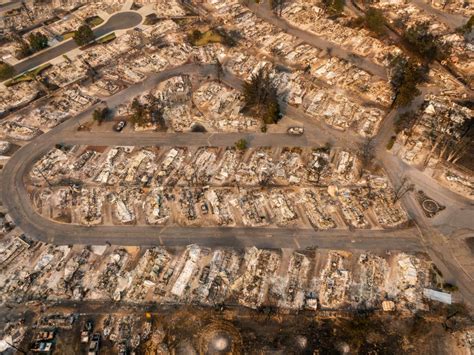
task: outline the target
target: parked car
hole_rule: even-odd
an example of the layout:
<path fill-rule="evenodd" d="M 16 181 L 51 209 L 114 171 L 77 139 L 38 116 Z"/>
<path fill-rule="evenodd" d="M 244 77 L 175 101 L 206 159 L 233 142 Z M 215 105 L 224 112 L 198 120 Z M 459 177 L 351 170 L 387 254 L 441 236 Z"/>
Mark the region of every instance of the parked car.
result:
<path fill-rule="evenodd" d="M 92 337 L 91 341 L 89 345 L 88 355 L 97 355 L 99 351 L 100 343 L 100 334 L 98 333 L 94 333 Z"/>
<path fill-rule="evenodd" d="M 288 127 L 287 133 L 291 135 L 302 135 L 304 132 L 304 128 L 302 127 L 290 127 L 289 129 Z"/>
<path fill-rule="evenodd" d="M 114 126 L 114 130 L 117 132 L 121 132 L 126 125 L 126 121 L 122 120 L 120 121 Z"/>

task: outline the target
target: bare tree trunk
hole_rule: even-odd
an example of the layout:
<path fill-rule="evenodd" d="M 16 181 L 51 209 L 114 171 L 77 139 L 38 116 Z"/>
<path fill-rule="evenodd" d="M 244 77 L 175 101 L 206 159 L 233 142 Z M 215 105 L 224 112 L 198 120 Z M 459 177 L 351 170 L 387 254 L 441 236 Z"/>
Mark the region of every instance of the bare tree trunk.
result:
<path fill-rule="evenodd" d="M 454 158 L 452 162 L 452 164 L 456 164 L 459 159 L 461 159 L 464 154 L 460 154 Z"/>
<path fill-rule="evenodd" d="M 404 176 L 401 181 L 400 185 L 396 188 L 394 192 L 395 192 L 393 202 L 394 204 L 408 192 L 414 190 L 414 184 L 409 184 L 408 177 Z"/>
<path fill-rule="evenodd" d="M 443 158 L 447 150 L 449 145 L 449 141 L 446 141 L 440 150 L 439 158 Z"/>
<path fill-rule="evenodd" d="M 438 146 L 441 140 L 441 137 L 443 136 L 438 136 L 435 141 L 429 153 L 425 159 L 423 163 L 423 166 L 425 169 L 434 152 Z"/>
<path fill-rule="evenodd" d="M 467 149 L 467 145 L 463 144 L 461 144 L 458 148 L 452 151 L 448 156 L 447 161 L 450 162 L 455 163 L 455 161 L 457 161 L 463 156 Z"/>

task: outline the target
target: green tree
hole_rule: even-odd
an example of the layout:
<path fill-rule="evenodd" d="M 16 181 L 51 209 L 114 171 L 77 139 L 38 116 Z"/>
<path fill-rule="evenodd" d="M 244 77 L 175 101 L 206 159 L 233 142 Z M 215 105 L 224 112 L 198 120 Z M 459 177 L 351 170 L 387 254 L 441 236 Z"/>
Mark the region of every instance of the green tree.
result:
<path fill-rule="evenodd" d="M 193 45 L 202 38 L 203 34 L 198 29 L 194 29 L 188 36 L 188 39 L 191 44 Z"/>
<path fill-rule="evenodd" d="M 420 55 L 424 59 L 428 61 L 439 60 L 445 60 L 449 52 L 448 44 L 441 44 L 437 36 L 436 36 L 430 32 L 429 22 L 418 22 L 406 30 L 403 35 L 403 39 L 409 48 Z"/>
<path fill-rule="evenodd" d="M 394 105 L 398 107 L 403 107 L 408 105 L 412 102 L 414 98 L 420 94 L 420 92 L 417 85 L 425 80 L 426 76 L 426 68 L 417 64 L 412 61 L 399 56 L 397 56 L 391 61 L 390 68 L 390 74 L 391 78 L 390 83 L 395 94 Z"/>
<path fill-rule="evenodd" d="M 416 118 L 417 118 L 416 114 L 412 111 L 409 111 L 399 115 L 394 124 L 395 128 L 395 131 L 397 134 L 404 130 L 410 130 L 416 122 Z"/>
<path fill-rule="evenodd" d="M 28 37 L 29 45 L 32 51 L 33 52 L 37 52 L 47 47 L 48 47 L 48 38 L 43 34 L 39 32 L 35 33 L 31 33 Z"/>
<path fill-rule="evenodd" d="M 279 105 L 277 100 L 272 100 L 268 105 L 268 109 L 264 112 L 263 116 L 263 120 L 265 124 L 272 124 L 277 123 L 280 118 L 280 110 Z"/>
<path fill-rule="evenodd" d="M 322 6 L 325 11 L 329 13 L 334 15 L 342 13 L 344 9 L 345 1 L 346 0 L 322 0 Z"/>
<path fill-rule="evenodd" d="M 248 145 L 248 142 L 244 139 L 243 138 L 241 139 L 236 142 L 235 143 L 235 147 L 239 150 L 243 150 L 247 149 Z"/>
<path fill-rule="evenodd" d="M 10 78 L 14 76 L 15 73 L 15 69 L 10 65 L 9 64 L 2 61 L 0 61 L 0 80 L 2 80 L 2 81 Z"/>
<path fill-rule="evenodd" d="M 252 75 L 250 82 L 245 82 L 243 86 L 243 92 L 245 104 L 245 108 L 251 110 L 267 124 L 277 123 L 280 118 L 280 108 L 278 100 L 277 90 L 269 73 L 265 68 L 261 68 L 256 74 Z"/>
<path fill-rule="evenodd" d="M 109 112 L 109 109 L 106 107 L 102 108 L 98 108 L 94 110 L 93 115 L 93 120 L 97 122 L 99 125 L 106 119 Z"/>
<path fill-rule="evenodd" d="M 95 37 L 93 32 L 91 28 L 86 24 L 82 24 L 75 32 L 73 37 L 78 46 L 82 46 L 87 44 L 94 40 Z"/>
<path fill-rule="evenodd" d="M 384 35 L 386 31 L 385 24 L 386 26 L 386 20 L 384 16 L 382 11 L 372 7 L 370 7 L 365 14 L 364 19 L 365 25 L 367 29 L 378 35 Z"/>
<path fill-rule="evenodd" d="M 400 88 L 396 96 L 395 102 L 395 106 L 398 107 L 404 107 L 410 105 L 413 100 L 413 99 L 421 93 L 417 86 L 415 82 L 411 80 L 408 80 L 404 82 L 404 83 Z"/>

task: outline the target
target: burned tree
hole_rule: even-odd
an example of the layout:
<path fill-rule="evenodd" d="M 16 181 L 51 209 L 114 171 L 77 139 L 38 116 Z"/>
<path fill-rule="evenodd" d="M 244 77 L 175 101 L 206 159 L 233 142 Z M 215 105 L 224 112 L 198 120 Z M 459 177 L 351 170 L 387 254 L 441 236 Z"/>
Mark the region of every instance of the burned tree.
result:
<path fill-rule="evenodd" d="M 362 144 L 360 152 L 360 158 L 361 166 L 360 173 L 359 177 L 362 177 L 363 173 L 363 171 L 368 169 L 370 167 L 375 155 L 374 150 L 375 150 L 373 137 L 366 139 L 364 143 Z"/>
<path fill-rule="evenodd" d="M 412 111 L 408 111 L 403 113 L 398 116 L 394 123 L 395 133 L 399 133 L 403 131 L 409 132 L 415 124 L 417 120 L 417 116 L 416 113 Z"/>
<path fill-rule="evenodd" d="M 136 97 L 132 102 L 131 106 L 132 114 L 130 118 L 130 120 L 134 125 L 141 126 L 146 126 L 150 121 L 148 111 L 145 104 L 140 103 L 140 102 Z"/>
<path fill-rule="evenodd" d="M 456 136 L 447 136 L 444 134 L 441 135 L 445 143 L 441 146 L 439 157 L 444 159 L 448 162 L 455 164 L 458 160 L 462 158 L 465 154 L 471 150 L 474 144 L 474 117 L 469 119 L 465 119 L 461 126 L 456 128 Z"/>
<path fill-rule="evenodd" d="M 275 14 L 281 17 L 282 16 L 282 12 L 284 8 L 286 1 L 287 0 L 271 0 L 270 3 L 270 5 L 272 9 Z"/>
<path fill-rule="evenodd" d="M 221 80 L 225 73 L 224 74 L 224 69 L 222 64 L 217 57 L 214 59 L 214 63 L 216 71 L 216 76 L 219 83 L 221 83 Z"/>
<path fill-rule="evenodd" d="M 314 164 L 313 168 L 317 178 L 316 179 L 316 184 L 319 184 L 320 182 L 321 176 L 324 171 L 329 163 L 322 155 L 318 156 Z"/>
<path fill-rule="evenodd" d="M 94 110 L 93 115 L 93 120 L 97 122 L 99 126 L 105 119 L 106 119 L 109 113 L 109 111 L 108 107 L 104 107 L 102 108 L 98 108 Z"/>
<path fill-rule="evenodd" d="M 143 104 L 136 98 L 132 101 L 131 108 L 132 113 L 130 119 L 131 123 L 137 126 L 142 127 L 146 126 L 149 124 L 159 124 L 164 130 L 166 127 L 166 123 L 164 117 L 164 108 L 161 101 L 157 98 L 152 95 L 149 95 L 146 97 L 147 103 Z"/>
<path fill-rule="evenodd" d="M 437 159 L 441 159 L 451 163 L 455 163 L 464 156 L 466 152 L 471 151 L 473 147 L 474 129 L 474 121 L 470 114 L 470 110 L 462 106 L 452 103 L 448 105 L 443 101 L 432 100 L 425 102 L 425 107 L 430 108 L 430 112 L 426 113 L 421 117 L 425 130 L 425 136 L 429 144 L 430 149 L 424 161 L 425 167 L 429 162 L 434 155 Z"/>
<path fill-rule="evenodd" d="M 147 107 L 149 112 L 150 118 L 151 123 L 159 125 L 162 129 L 166 129 L 167 128 L 166 121 L 164 115 L 165 108 L 163 102 L 158 98 L 150 94 L 146 96 L 149 103 Z"/>
<path fill-rule="evenodd" d="M 393 203 L 397 202 L 400 199 L 407 193 L 413 191 L 414 191 L 414 184 L 409 182 L 409 179 L 405 176 L 403 176 L 401 180 L 399 185 L 395 188 L 394 193 Z"/>

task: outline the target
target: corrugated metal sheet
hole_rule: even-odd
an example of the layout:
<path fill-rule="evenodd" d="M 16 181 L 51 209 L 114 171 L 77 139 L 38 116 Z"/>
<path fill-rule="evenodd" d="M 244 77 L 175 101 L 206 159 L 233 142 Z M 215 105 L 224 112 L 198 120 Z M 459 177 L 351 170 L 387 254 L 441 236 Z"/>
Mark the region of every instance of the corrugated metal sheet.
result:
<path fill-rule="evenodd" d="M 423 291 L 423 295 L 428 298 L 432 300 L 437 301 L 448 304 L 452 304 L 452 298 L 451 294 L 434 290 L 425 288 Z"/>

